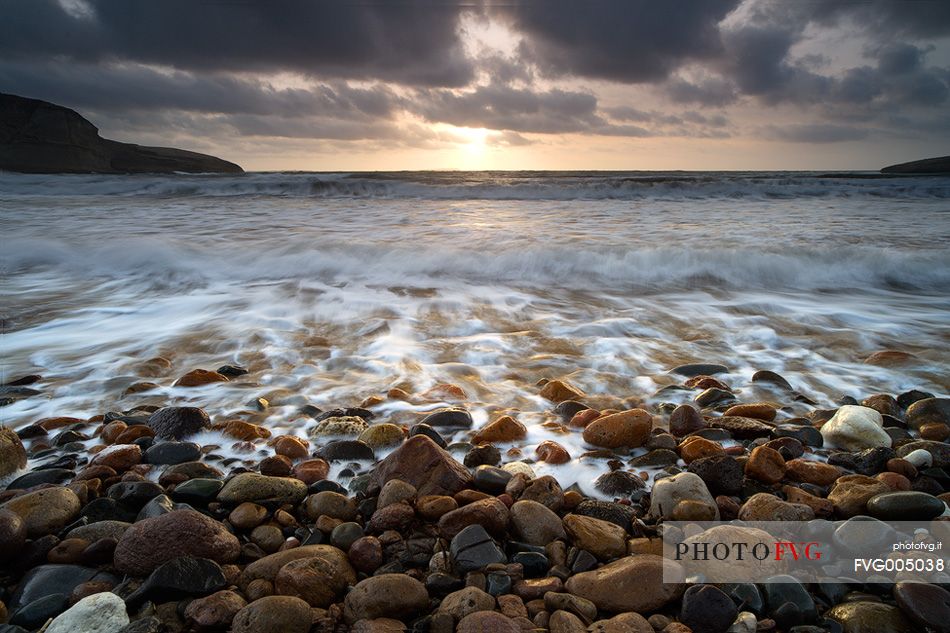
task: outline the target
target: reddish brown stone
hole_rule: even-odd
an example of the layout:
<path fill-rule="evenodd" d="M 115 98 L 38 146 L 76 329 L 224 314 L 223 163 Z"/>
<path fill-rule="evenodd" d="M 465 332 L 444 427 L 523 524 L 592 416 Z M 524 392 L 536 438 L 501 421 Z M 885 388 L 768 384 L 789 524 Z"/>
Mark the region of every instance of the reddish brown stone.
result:
<path fill-rule="evenodd" d="M 189 372 L 176 380 L 173 386 L 178 387 L 196 387 L 219 382 L 226 382 L 230 381 L 227 377 L 215 371 L 211 371 L 202 369 L 196 369 Z"/>
<path fill-rule="evenodd" d="M 400 479 L 414 486 L 419 496 L 432 495 L 451 495 L 468 486 L 471 482 L 471 475 L 468 469 L 428 437 L 420 434 L 410 437 L 399 447 L 377 465 L 374 471 L 374 479 L 380 487 L 392 479 Z"/>

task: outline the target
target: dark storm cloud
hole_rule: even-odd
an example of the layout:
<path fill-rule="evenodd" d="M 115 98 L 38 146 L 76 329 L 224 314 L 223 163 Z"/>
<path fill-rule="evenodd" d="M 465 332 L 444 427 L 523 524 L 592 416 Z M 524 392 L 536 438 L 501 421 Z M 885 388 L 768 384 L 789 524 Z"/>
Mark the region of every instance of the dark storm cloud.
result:
<path fill-rule="evenodd" d="M 733 103 L 739 98 L 736 87 L 732 81 L 719 77 L 708 77 L 697 81 L 689 81 L 679 78 L 671 79 L 666 85 L 666 93 L 675 103 L 695 104 L 703 106 L 721 107 Z"/>
<path fill-rule="evenodd" d="M 276 89 L 260 81 L 223 73 L 197 74 L 182 72 L 164 72 L 141 65 L 64 65 L 53 63 L 22 63 L 0 62 L 0 86 L 16 86 L 17 91 L 30 96 L 75 107 L 110 112 L 129 110 L 180 110 L 196 112 L 270 115 L 282 117 L 299 117 L 317 114 L 352 119 L 389 117 L 397 106 L 398 99 L 389 87 L 378 85 L 368 88 L 358 88 L 339 82 L 306 88 Z"/>
<path fill-rule="evenodd" d="M 585 2 L 570 0 L 523 0 L 499 10 L 508 17 L 514 29 L 525 36 L 520 52 L 548 76 L 570 75 L 626 82 L 656 82 L 664 79 L 681 64 L 694 60 L 704 60 L 719 53 L 721 49 L 718 23 L 739 4 L 739 0 L 682 0 L 675 2 L 657 2 L 653 0 L 589 0 Z"/>
<path fill-rule="evenodd" d="M 92 12 L 68 11 L 55 0 L 1 0 L 0 5 L 0 58 L 33 60 L 55 58 L 91 63 L 121 60 L 170 66 L 185 70 L 255 72 L 291 71 L 324 77 L 372 78 L 418 85 L 463 86 L 473 78 L 474 67 L 465 55 L 458 31 L 458 19 L 464 5 L 420 0 L 392 0 L 385 2 L 357 2 L 293 0 L 70 0 L 71 6 L 88 6 Z"/>

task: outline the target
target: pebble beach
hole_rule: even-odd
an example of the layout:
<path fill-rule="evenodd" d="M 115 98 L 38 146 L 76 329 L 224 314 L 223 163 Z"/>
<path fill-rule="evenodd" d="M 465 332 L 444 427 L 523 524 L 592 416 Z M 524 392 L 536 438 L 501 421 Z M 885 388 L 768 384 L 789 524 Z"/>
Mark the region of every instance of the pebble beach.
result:
<path fill-rule="evenodd" d="M 246 177 L 38 177 L 5 175 L 0 201 L 19 210 L 1 221 L 14 246 L 0 256 L 10 289 L 4 320 L 0 451 L 0 631 L 194 632 L 673 633 L 895 633 L 950 630 L 950 594 L 941 583 L 897 582 L 745 583 L 663 582 L 662 534 L 670 521 L 944 521 L 950 514 L 950 403 L 946 370 L 948 259 L 943 247 L 948 179 L 852 179 L 806 174 L 616 176 L 251 174 Z M 734 230 L 743 217 L 764 228 Z"/>

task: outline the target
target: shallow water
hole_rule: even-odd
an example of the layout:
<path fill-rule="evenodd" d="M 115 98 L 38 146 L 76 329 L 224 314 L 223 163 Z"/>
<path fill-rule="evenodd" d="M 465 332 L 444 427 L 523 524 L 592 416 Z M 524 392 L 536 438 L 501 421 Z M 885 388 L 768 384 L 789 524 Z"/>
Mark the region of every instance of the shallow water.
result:
<path fill-rule="evenodd" d="M 253 416 L 254 421 L 304 436 L 313 423 L 296 412 L 304 401 L 322 408 L 354 405 L 397 386 L 417 395 L 445 381 L 462 386 L 478 426 L 504 412 L 515 412 L 531 433 L 518 447 L 528 459 L 542 439 L 557 439 L 576 457 L 585 449 L 579 433 L 540 426 L 552 417 L 535 384 L 542 378 L 565 377 L 605 406 L 657 403 L 656 389 L 678 381 L 666 371 L 683 362 L 720 362 L 732 369 L 724 378 L 744 401 L 767 399 L 789 406 L 782 416 L 800 415 L 809 407 L 748 380 L 757 369 L 775 370 L 824 407 L 842 397 L 919 388 L 941 394 L 949 392 L 946 349 L 950 332 L 950 178 L 832 178 L 814 174 L 250 174 L 243 176 L 116 177 L 0 175 L 4 336 L 0 337 L 4 380 L 28 373 L 42 373 L 41 395 L 0 408 L 0 422 L 15 427 L 52 415 L 87 416 L 146 403 L 195 402 L 220 420 L 245 409 L 248 400 L 280 388 L 284 404 Z M 192 389 L 170 387 L 175 378 L 196 367 L 212 369 L 226 363 L 246 365 L 252 373 L 230 383 Z M 381 418 L 406 423 L 445 403 L 419 398 L 413 403 L 389 401 L 377 408 Z M 597 467 L 576 459 L 566 466 L 535 466 L 586 489 Z M 918 357 L 902 367 L 880 368 L 861 362 L 883 348 L 909 351 Z M 156 377 L 142 377 L 141 363 L 157 355 L 172 360 L 172 370 Z M 123 397 L 129 383 L 152 379 L 160 389 Z M 682 402 L 695 394 L 682 391 L 661 400 Z"/>

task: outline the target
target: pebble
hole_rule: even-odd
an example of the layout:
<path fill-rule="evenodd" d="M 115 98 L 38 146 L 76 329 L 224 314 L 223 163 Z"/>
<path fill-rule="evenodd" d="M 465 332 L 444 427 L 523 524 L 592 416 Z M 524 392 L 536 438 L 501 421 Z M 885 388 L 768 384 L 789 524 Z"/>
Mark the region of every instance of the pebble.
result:
<path fill-rule="evenodd" d="M 704 375 L 711 376 L 722 373 L 729 373 L 729 368 L 721 364 L 707 363 L 692 363 L 680 365 L 672 369 L 667 373 L 675 374 L 686 377 L 692 377 Z"/>
<path fill-rule="evenodd" d="M 254 473 L 241 473 L 228 480 L 217 496 L 218 501 L 231 505 L 237 505 L 244 502 L 251 502 L 263 504 L 296 504 L 303 500 L 307 493 L 307 486 L 302 481 L 287 477 L 275 477 Z"/>
<path fill-rule="evenodd" d="M 685 589 L 682 584 L 674 582 L 664 583 L 664 566 L 668 567 L 668 578 L 682 577 L 682 569 L 674 562 L 655 555 L 645 554 L 623 558 L 592 571 L 577 574 L 569 578 L 565 586 L 569 593 L 589 600 L 601 610 L 614 613 L 629 612 L 647 613 L 661 608 L 681 595 Z"/>
<path fill-rule="evenodd" d="M 245 599 L 236 592 L 228 590 L 221 590 L 205 597 L 192 600 L 184 610 L 184 618 L 194 626 L 200 629 L 225 629 L 229 628 L 237 613 L 247 605 Z"/>
<path fill-rule="evenodd" d="M 395 446 L 401 443 L 405 438 L 406 433 L 403 428 L 395 424 L 387 423 L 373 424 L 360 434 L 357 440 L 364 443 L 374 450 Z"/>
<path fill-rule="evenodd" d="M 231 626 L 230 633 L 270 633 L 278 631 L 282 633 L 308 633 L 311 627 L 312 619 L 310 606 L 304 601 L 292 596 L 267 596 L 254 601 L 243 608 L 234 616 Z"/>
<path fill-rule="evenodd" d="M 118 543 L 115 553 L 115 567 L 124 573 L 141 576 L 151 573 L 160 564 L 181 556 L 191 556 L 211 559 L 219 563 L 230 563 L 236 559 L 240 551 L 239 540 L 224 528 L 222 524 L 193 510 L 176 510 L 159 516 L 138 521 L 124 532 Z"/>
<path fill-rule="evenodd" d="M 496 494 L 502 493 L 513 476 L 509 471 L 489 465 L 483 465 L 476 466 L 474 471 L 473 482 L 477 488 L 486 492 Z"/>
<path fill-rule="evenodd" d="M 883 430 L 883 418 L 879 412 L 867 407 L 852 405 L 847 405 L 839 408 L 832 418 L 822 425 L 820 431 L 824 439 L 825 444 L 851 451 L 856 451 L 868 448 L 881 447 L 890 447 L 892 442 L 891 437 Z"/>
<path fill-rule="evenodd" d="M 27 467 L 27 455 L 24 447 L 18 435 L 11 429 L 4 426 L 0 426 L 0 479 L 5 478 L 19 470 Z"/>
<path fill-rule="evenodd" d="M 735 400 L 735 396 L 731 391 L 717 387 L 710 387 L 705 389 L 693 398 L 698 406 L 704 408 L 726 402 L 730 402 Z"/>
<path fill-rule="evenodd" d="M 542 504 L 532 500 L 519 500 L 511 506 L 510 515 L 514 533 L 520 540 L 533 545 L 545 545 L 553 540 L 566 537 L 563 524 L 559 516 Z"/>
<path fill-rule="evenodd" d="M 867 513 L 871 516 L 882 520 L 927 521 L 943 514 L 947 508 L 943 501 L 923 492 L 901 491 L 903 492 L 889 492 L 875 495 L 869 499 L 866 504 Z"/>
<path fill-rule="evenodd" d="M 828 486 L 835 482 L 841 475 L 842 471 L 835 466 L 810 459 L 797 458 L 790 460 L 785 463 L 786 469 L 786 475 L 789 479 L 821 486 Z"/>
<path fill-rule="evenodd" d="M 898 582 L 894 587 L 893 593 L 896 603 L 906 617 L 921 627 L 928 627 L 937 631 L 947 631 L 950 627 L 950 592 L 938 585 L 918 582 Z"/>
<path fill-rule="evenodd" d="M 500 443 L 512 442 L 526 437 L 527 433 L 526 427 L 512 417 L 507 415 L 500 417 L 494 421 L 483 427 L 472 437 L 472 444 L 493 443 L 497 442 Z"/>
<path fill-rule="evenodd" d="M 566 382 L 561 380 L 548 380 L 542 387 L 539 393 L 544 398 L 557 404 L 566 401 L 575 401 L 582 400 L 587 396 L 581 390 Z"/>
<path fill-rule="evenodd" d="M 456 629 L 456 633 L 523 633 L 522 628 L 513 620 L 500 613 L 489 611 L 479 611 L 465 616 L 459 623 Z"/>
<path fill-rule="evenodd" d="M 485 528 L 478 524 L 473 524 L 461 530 L 451 539 L 450 550 L 451 556 L 458 570 L 462 572 L 474 571 L 494 563 L 503 563 L 507 560 L 504 553 L 491 538 Z"/>
<path fill-rule="evenodd" d="M 360 435 L 368 428 L 368 424 L 362 417 L 347 415 L 328 417 L 319 422 L 315 428 L 310 431 L 311 438 L 320 438 L 330 436 L 348 436 L 355 437 Z"/>
<path fill-rule="evenodd" d="M 468 468 L 458 462 L 445 450 L 425 435 L 419 434 L 411 437 L 378 464 L 373 470 L 373 478 L 380 487 L 391 479 L 399 479 L 413 485 L 420 496 L 431 495 L 452 495 L 468 486 L 472 478 Z"/>
<path fill-rule="evenodd" d="M 685 472 L 657 480 L 652 490 L 649 514 L 654 517 L 663 518 L 671 518 L 674 510 L 679 502 L 686 500 L 700 502 L 716 509 L 714 516 L 717 521 L 719 517 L 717 505 L 705 483 L 697 474 Z"/>
<path fill-rule="evenodd" d="M 828 500 L 834 504 L 836 516 L 847 518 L 865 513 L 867 501 L 876 495 L 892 491 L 885 483 L 873 478 L 862 475 L 847 475 L 839 478 L 827 496 Z"/>
<path fill-rule="evenodd" d="M 495 606 L 495 597 L 475 587 L 470 586 L 451 593 L 444 597 L 437 611 L 449 614 L 457 622 L 469 614 L 479 611 L 492 611 Z"/>
<path fill-rule="evenodd" d="M 584 441 L 591 445 L 606 448 L 617 448 L 624 447 L 635 448 L 643 445 L 649 435 L 652 428 L 652 418 L 649 413 L 641 409 L 633 409 L 599 417 L 584 429 L 583 434 Z"/>
<path fill-rule="evenodd" d="M 465 429 L 469 429 L 474 424 L 470 413 L 463 408 L 455 407 L 450 407 L 433 412 L 426 416 L 420 423 L 432 428 Z"/>
<path fill-rule="evenodd" d="M 671 433 L 675 436 L 682 437 L 706 427 L 706 422 L 697 408 L 689 404 L 683 404 L 676 407 L 672 412 L 669 419 L 669 428 Z"/>
<path fill-rule="evenodd" d="M 708 456 L 691 461 L 688 466 L 688 472 L 693 473 L 701 478 L 712 495 L 738 495 L 742 489 L 744 474 L 743 468 L 734 457 L 723 454 Z"/>
<path fill-rule="evenodd" d="M 767 484 L 773 484 L 782 480 L 785 474 L 786 464 L 782 456 L 778 451 L 766 446 L 760 446 L 753 449 L 745 465 L 744 471 L 747 476 Z"/>
<path fill-rule="evenodd" d="M 27 531 L 27 535 L 31 538 L 59 532 L 64 527 L 77 517 L 81 509 L 81 502 L 71 488 L 61 487 L 53 487 L 30 492 L 14 498 L 3 505 L 2 509 L 13 512 L 21 517 Z"/>
<path fill-rule="evenodd" d="M 748 499 L 742 504 L 738 516 L 739 520 L 750 521 L 805 521 L 814 519 L 814 510 L 806 505 L 786 502 L 769 493 L 757 493 Z"/>
<path fill-rule="evenodd" d="M 693 633 L 724 633 L 738 616 L 738 610 L 732 599 L 725 593 L 713 585 L 695 585 L 688 588 L 683 595 L 679 618 L 681 622 L 689 627 Z"/>
<path fill-rule="evenodd" d="M 84 633 L 117 633 L 125 626 L 129 624 L 129 619 L 124 601 L 117 595 L 107 592 L 102 592 L 83 598 L 67 610 L 55 618 L 46 629 L 46 633 L 74 633 L 80 631 Z"/>
<path fill-rule="evenodd" d="M 148 599 L 158 603 L 190 596 L 201 596 L 223 588 L 227 582 L 221 567 L 212 560 L 187 556 L 179 556 L 157 566 L 138 589 L 126 598 L 126 602 L 134 606 Z"/>
<path fill-rule="evenodd" d="M 417 580 L 405 574 L 379 574 L 361 581 L 346 595 L 344 603 L 344 619 L 351 624 L 359 620 L 383 617 L 398 619 L 408 618 L 427 608 L 429 600 L 425 586 Z"/>
<path fill-rule="evenodd" d="M 197 461 L 200 457 L 201 453 L 199 444 L 191 442 L 167 441 L 154 444 L 145 451 L 144 458 L 146 462 L 153 464 L 169 465 L 178 464 L 191 461 Z"/>
<path fill-rule="evenodd" d="M 571 460 L 570 454 L 562 445 L 550 440 L 545 440 L 539 444 L 535 451 L 540 461 L 555 465 L 567 463 Z"/>
<path fill-rule="evenodd" d="M 203 409 L 192 407 L 166 407 L 153 413 L 148 419 L 147 423 L 158 438 L 178 440 L 206 429 L 210 428 L 210 419 Z"/>
<path fill-rule="evenodd" d="M 562 520 L 566 532 L 573 540 L 576 546 L 588 551 L 603 560 L 609 560 L 625 555 L 627 550 L 627 531 L 612 523 L 583 515 L 569 514 Z"/>
<path fill-rule="evenodd" d="M 829 610 L 826 615 L 841 624 L 845 633 L 914 633 L 915 629 L 911 622 L 907 620 L 898 608 L 880 603 L 861 601 L 840 604 Z"/>
<path fill-rule="evenodd" d="M 277 593 L 284 596 L 291 596 L 302 599 L 312 607 L 325 608 L 338 601 L 348 586 L 356 583 L 356 572 L 347 562 L 331 561 L 321 557 L 309 557 L 291 561 L 280 568 L 275 577 L 274 586 Z"/>
<path fill-rule="evenodd" d="M 906 409 L 906 420 L 909 427 L 915 429 L 920 429 L 923 425 L 931 423 L 946 424 L 950 424 L 950 399 L 946 398 L 926 398 L 914 402 Z"/>
<path fill-rule="evenodd" d="M 27 528 L 26 524 L 19 514 L 7 509 L 0 509 L 0 563 L 8 561 L 15 557 L 26 542 L 27 534 Z"/>

